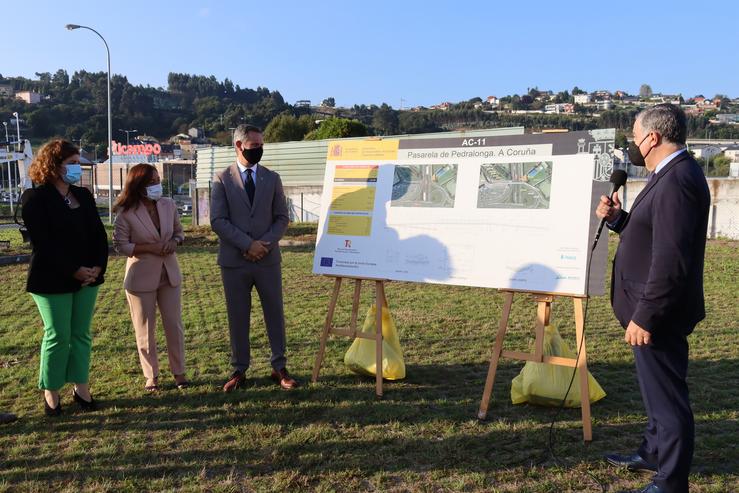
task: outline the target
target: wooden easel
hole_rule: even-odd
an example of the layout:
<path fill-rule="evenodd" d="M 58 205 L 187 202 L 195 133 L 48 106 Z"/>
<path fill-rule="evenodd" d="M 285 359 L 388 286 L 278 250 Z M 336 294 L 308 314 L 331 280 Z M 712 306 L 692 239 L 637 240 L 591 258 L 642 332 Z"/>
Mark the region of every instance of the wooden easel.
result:
<path fill-rule="evenodd" d="M 512 290 L 501 290 L 504 294 L 504 305 L 499 327 L 494 345 L 478 417 L 481 421 L 486 418 L 497 368 L 500 357 L 504 357 L 519 360 L 553 364 L 573 368 L 577 366 L 579 373 L 579 378 L 583 432 L 584 442 L 592 441 L 592 431 L 589 396 L 588 373 L 586 359 L 586 347 L 584 339 L 584 324 L 583 301 L 586 296 L 568 295 L 558 295 L 542 293 L 524 292 Z M 576 349 L 580 349 L 580 355 L 578 359 L 553 356 L 547 356 L 543 355 L 544 329 L 549 325 L 551 310 L 551 305 L 555 296 L 572 298 L 574 306 L 574 311 L 576 330 Z M 507 328 L 514 295 L 516 292 L 531 295 L 537 303 L 537 319 L 535 327 L 535 344 L 533 353 L 503 350 L 503 343 Z"/>
<path fill-rule="evenodd" d="M 321 337 L 319 350 L 313 370 L 312 382 L 316 384 L 325 353 L 325 349 L 329 334 L 334 334 L 352 338 L 361 338 L 375 340 L 376 344 L 376 397 L 382 397 L 383 393 L 382 363 L 383 359 L 382 344 L 382 307 L 388 307 L 384 287 L 385 280 L 354 277 L 329 276 L 335 278 L 333 292 L 329 302 L 327 314 Z M 374 334 L 365 333 L 357 330 L 357 324 L 362 280 L 375 282 L 376 304 L 376 330 Z M 333 328 L 333 321 L 334 314 L 343 278 L 355 281 L 350 324 L 349 328 Z"/>

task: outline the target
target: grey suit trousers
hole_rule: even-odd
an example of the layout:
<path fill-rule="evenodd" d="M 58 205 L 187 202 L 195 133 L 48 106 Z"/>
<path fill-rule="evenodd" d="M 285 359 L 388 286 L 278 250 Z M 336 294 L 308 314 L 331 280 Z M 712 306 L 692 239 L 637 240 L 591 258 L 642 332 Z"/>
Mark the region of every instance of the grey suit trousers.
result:
<path fill-rule="evenodd" d="M 252 288 L 256 287 L 262 306 L 271 352 L 271 367 L 278 371 L 286 367 L 286 343 L 282 288 L 281 266 L 279 262 L 271 265 L 250 264 L 240 267 L 221 267 L 221 271 L 225 294 L 230 333 L 231 350 L 232 354 L 231 363 L 235 370 L 246 371 L 250 365 L 250 321 Z"/>

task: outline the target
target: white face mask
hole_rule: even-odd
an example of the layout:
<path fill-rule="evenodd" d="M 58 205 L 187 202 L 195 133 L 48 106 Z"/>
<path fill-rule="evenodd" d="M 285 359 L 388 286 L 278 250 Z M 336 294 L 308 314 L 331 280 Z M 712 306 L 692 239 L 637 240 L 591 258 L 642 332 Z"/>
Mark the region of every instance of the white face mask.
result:
<path fill-rule="evenodd" d="M 150 199 L 156 201 L 162 197 L 163 193 L 163 189 L 161 183 L 159 184 L 151 185 L 146 187 L 146 196 Z"/>

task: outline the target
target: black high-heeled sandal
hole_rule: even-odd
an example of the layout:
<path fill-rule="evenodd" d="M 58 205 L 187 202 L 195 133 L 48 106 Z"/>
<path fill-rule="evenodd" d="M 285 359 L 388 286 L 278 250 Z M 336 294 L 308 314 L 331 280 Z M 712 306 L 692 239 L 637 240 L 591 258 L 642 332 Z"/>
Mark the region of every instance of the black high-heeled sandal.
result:
<path fill-rule="evenodd" d="M 97 402 L 90 395 L 90 401 L 87 401 L 77 394 L 76 389 L 73 389 L 73 397 L 74 401 L 78 404 L 83 411 L 94 411 L 98 409 Z"/>
<path fill-rule="evenodd" d="M 156 377 L 152 379 L 153 383 L 152 385 L 145 385 L 144 390 L 150 393 L 158 392 L 160 390 L 158 384 L 158 377 Z"/>
<path fill-rule="evenodd" d="M 176 375 L 175 378 L 175 384 L 177 388 L 178 389 L 182 390 L 183 389 L 189 388 L 191 384 L 186 378 L 183 380 L 178 382 L 176 377 L 180 376 L 184 377 L 184 375 Z"/>
<path fill-rule="evenodd" d="M 44 398 L 44 411 L 47 416 L 52 417 L 56 417 L 62 414 L 61 402 L 60 398 L 55 408 L 50 407 L 45 397 Z"/>

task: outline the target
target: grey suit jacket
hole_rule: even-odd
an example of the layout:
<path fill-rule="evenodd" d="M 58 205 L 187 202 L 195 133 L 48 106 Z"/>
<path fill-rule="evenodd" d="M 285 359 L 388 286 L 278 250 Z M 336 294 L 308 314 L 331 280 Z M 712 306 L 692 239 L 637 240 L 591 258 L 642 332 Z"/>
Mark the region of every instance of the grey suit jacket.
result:
<path fill-rule="evenodd" d="M 260 164 L 257 174 L 254 204 L 249 201 L 238 167 L 235 163 L 217 174 L 212 184 L 211 195 L 210 220 L 212 228 L 220 238 L 218 264 L 224 267 L 241 267 L 253 263 L 243 258 L 243 253 L 248 250 L 253 240 L 269 241 L 269 253 L 257 263 L 264 265 L 272 265 L 281 262 L 279 242 L 286 230 L 289 222 L 287 202 L 279 175 Z"/>

